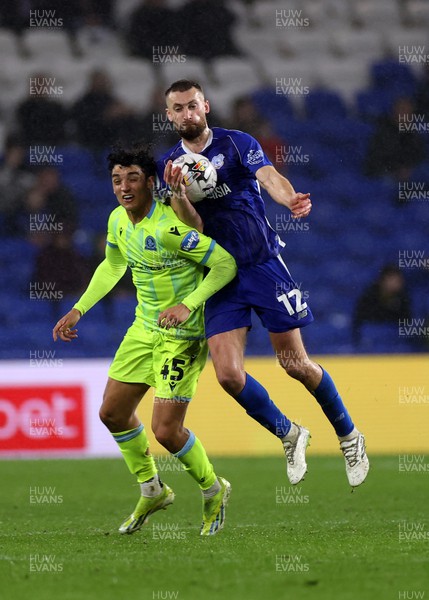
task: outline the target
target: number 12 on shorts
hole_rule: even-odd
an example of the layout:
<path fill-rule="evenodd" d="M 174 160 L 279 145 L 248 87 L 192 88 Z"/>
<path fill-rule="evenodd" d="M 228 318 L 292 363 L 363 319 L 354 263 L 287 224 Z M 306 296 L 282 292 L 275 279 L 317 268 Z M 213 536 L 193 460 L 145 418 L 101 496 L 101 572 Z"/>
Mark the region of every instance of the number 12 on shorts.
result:
<path fill-rule="evenodd" d="M 277 297 L 278 302 L 282 302 L 286 308 L 290 316 L 294 315 L 295 313 L 299 313 L 307 308 L 307 303 L 302 301 L 302 295 L 301 291 L 297 288 L 290 290 L 287 294 L 285 293 Z M 295 310 L 289 300 L 289 298 L 295 298 L 295 305 L 296 307 Z"/>

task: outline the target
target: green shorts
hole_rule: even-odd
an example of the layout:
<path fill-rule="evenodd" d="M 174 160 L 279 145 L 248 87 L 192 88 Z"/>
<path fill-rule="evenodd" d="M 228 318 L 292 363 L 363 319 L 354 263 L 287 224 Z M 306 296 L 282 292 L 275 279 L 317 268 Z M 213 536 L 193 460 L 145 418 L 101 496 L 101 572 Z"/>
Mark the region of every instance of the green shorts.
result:
<path fill-rule="evenodd" d="M 188 401 L 194 396 L 200 374 L 206 362 L 208 353 L 208 347 L 205 339 L 195 340 L 175 339 L 161 332 L 144 330 L 140 324 L 134 323 L 128 330 L 114 357 L 108 373 L 109 377 L 118 381 L 128 383 L 145 383 L 155 388 L 155 397 Z"/>

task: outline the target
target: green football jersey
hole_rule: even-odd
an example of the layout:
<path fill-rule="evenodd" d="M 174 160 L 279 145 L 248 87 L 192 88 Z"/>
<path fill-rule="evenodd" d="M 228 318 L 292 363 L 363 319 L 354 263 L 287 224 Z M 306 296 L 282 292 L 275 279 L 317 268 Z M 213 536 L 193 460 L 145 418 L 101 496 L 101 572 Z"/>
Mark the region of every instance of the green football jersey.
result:
<path fill-rule="evenodd" d="M 121 206 L 112 211 L 108 223 L 107 243 L 114 251 L 119 253 L 132 272 L 132 278 L 137 291 L 136 321 L 146 330 L 158 330 L 175 338 L 198 339 L 204 336 L 203 305 L 192 311 L 187 321 L 178 327 L 167 330 L 159 327 L 157 322 L 160 312 L 172 306 L 180 303 L 202 282 L 204 275 L 204 266 L 209 259 L 216 245 L 215 241 L 191 228 L 179 220 L 170 206 L 154 201 L 147 216 L 135 225 L 130 220 L 125 209 Z"/>

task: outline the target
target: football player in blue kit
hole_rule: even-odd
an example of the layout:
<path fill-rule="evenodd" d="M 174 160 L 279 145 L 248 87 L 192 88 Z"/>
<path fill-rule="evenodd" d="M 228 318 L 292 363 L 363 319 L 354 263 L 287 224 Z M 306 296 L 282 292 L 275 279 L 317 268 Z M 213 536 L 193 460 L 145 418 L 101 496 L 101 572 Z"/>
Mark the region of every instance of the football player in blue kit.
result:
<path fill-rule="evenodd" d="M 296 193 L 291 183 L 274 168 L 256 139 L 244 132 L 216 127 L 209 128 L 207 121 L 210 106 L 199 83 L 180 79 L 166 90 L 167 115 L 180 137 L 180 141 L 157 161 L 158 198 L 164 201 L 168 188 L 177 189 L 181 181 L 181 171 L 171 163 L 184 153 L 194 152 L 206 156 L 217 170 L 217 185 L 209 197 L 194 205 L 185 198 L 174 202 L 173 208 L 182 221 L 212 237 L 234 256 L 238 267 L 237 277 L 207 301 L 205 307 L 205 325 L 209 348 L 219 383 L 251 416 L 282 441 L 287 459 L 287 472 L 290 483 L 297 484 L 302 480 L 307 470 L 305 454 L 310 435 L 307 429 L 290 421 L 271 400 L 267 390 L 244 369 L 244 350 L 253 308 L 269 333 L 272 345 L 281 365 L 289 376 L 301 382 L 316 399 L 337 434 L 344 457 L 348 481 L 352 487 L 360 485 L 366 478 L 369 468 L 364 436 L 356 429 L 329 373 L 308 357 L 299 330 L 313 321 L 312 313 L 279 254 L 283 244 L 267 220 L 259 186 L 264 188 L 275 202 L 290 210 L 294 218 L 306 217 L 311 209 L 310 194 Z"/>

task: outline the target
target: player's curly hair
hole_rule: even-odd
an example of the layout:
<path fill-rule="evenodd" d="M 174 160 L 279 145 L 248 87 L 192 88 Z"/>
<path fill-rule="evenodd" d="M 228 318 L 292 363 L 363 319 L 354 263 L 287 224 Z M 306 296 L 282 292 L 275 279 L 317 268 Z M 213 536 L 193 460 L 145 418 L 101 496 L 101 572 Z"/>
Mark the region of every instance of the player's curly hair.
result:
<path fill-rule="evenodd" d="M 109 173 L 111 173 L 115 165 L 120 165 L 126 167 L 133 165 L 138 165 L 142 170 L 146 177 L 155 176 L 156 172 L 156 167 L 152 152 L 152 148 L 151 144 L 145 144 L 141 142 L 133 142 L 127 145 L 121 142 L 117 142 L 111 147 L 111 151 L 107 157 Z"/>

